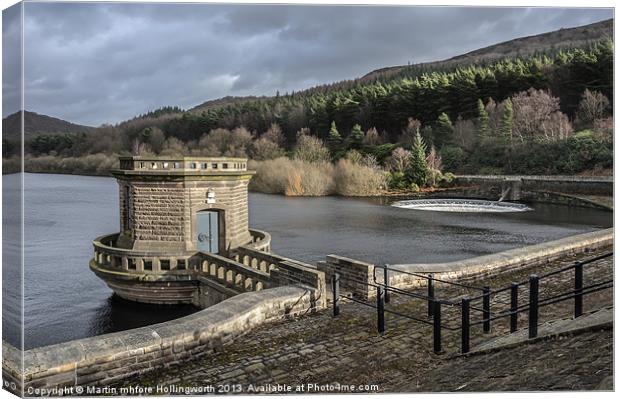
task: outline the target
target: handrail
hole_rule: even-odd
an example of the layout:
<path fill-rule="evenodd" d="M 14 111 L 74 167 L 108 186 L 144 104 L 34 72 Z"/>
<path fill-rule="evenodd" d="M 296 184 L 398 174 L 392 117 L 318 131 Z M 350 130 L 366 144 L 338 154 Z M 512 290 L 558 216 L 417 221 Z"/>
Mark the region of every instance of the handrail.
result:
<path fill-rule="evenodd" d="M 591 263 L 608 257 L 613 256 L 613 252 L 609 252 L 583 261 L 578 261 L 571 264 L 562 268 L 539 276 L 540 280 L 575 268 L 578 264 L 582 265 L 586 265 Z M 490 295 L 499 293 L 511 289 L 511 286 L 507 286 L 502 288 L 489 291 Z M 530 281 L 525 280 L 514 284 L 519 286 L 523 285 L 527 285 Z M 477 300 L 483 298 L 485 294 L 470 298 L 471 301 Z"/>
<path fill-rule="evenodd" d="M 385 313 L 390 313 L 408 319 L 425 324 L 433 325 L 433 349 L 435 353 L 441 353 L 441 330 L 447 330 L 452 331 L 461 330 L 461 351 L 466 354 L 469 350 L 469 331 L 472 326 L 483 324 L 484 332 L 489 332 L 491 327 L 491 321 L 510 316 L 510 329 L 512 333 L 518 329 L 518 313 L 529 311 L 529 338 L 537 337 L 538 317 L 539 308 L 568 300 L 575 300 L 574 311 L 575 317 L 581 316 L 583 312 L 583 296 L 606 289 L 613 288 L 613 280 L 596 281 L 587 286 L 583 286 L 583 266 L 613 256 L 613 251 L 581 261 L 577 261 L 572 264 L 539 276 L 531 275 L 529 280 L 518 283 L 513 283 L 509 286 L 493 290 L 488 287 L 479 287 L 442 280 L 432 277 L 391 268 L 387 266 L 375 266 L 373 270 L 373 282 L 363 281 L 349 277 L 343 277 L 336 273 L 332 276 L 333 310 L 334 317 L 340 313 L 339 306 L 341 297 L 377 309 L 377 327 L 380 334 L 385 332 Z M 461 327 L 452 327 L 441 321 L 441 305 L 457 306 L 456 302 L 439 298 L 434 295 L 433 281 L 443 282 L 456 286 L 483 290 L 483 295 L 472 298 L 467 297 L 461 298 Z M 385 304 L 389 302 L 388 292 L 394 292 L 411 297 L 428 301 L 429 306 L 428 321 L 393 310 L 385 308 Z M 569 270 L 575 270 L 574 289 L 539 299 L 539 281 Z M 428 295 L 409 292 L 389 285 L 388 271 L 399 272 L 427 279 L 429 284 Z M 340 295 L 340 281 L 352 282 L 370 287 L 376 288 L 377 306 L 356 298 Z M 504 301 L 500 303 L 511 306 L 509 310 L 492 315 L 490 301 L 491 295 L 511 290 L 510 304 Z M 530 290 L 529 303 L 518 305 L 518 287 L 529 283 Z M 471 323 L 470 318 L 470 309 L 481 311 L 483 316 L 481 320 Z M 384 269 L 384 282 L 377 281 L 376 271 L 377 267 Z M 470 301 L 483 298 L 483 304 L 482 308 L 471 306 Z"/>
<path fill-rule="evenodd" d="M 377 268 L 385 269 L 386 270 L 400 273 L 417 277 L 428 280 L 431 280 L 451 285 L 463 287 L 463 288 L 474 289 L 482 291 L 484 289 L 481 287 L 474 286 L 441 279 L 430 277 L 436 273 L 432 272 L 427 275 L 412 272 L 408 272 L 403 270 L 390 268 L 387 264 L 383 266 L 379 265 L 375 265 L 373 270 L 373 277 L 376 283 L 376 274 L 374 271 Z"/>

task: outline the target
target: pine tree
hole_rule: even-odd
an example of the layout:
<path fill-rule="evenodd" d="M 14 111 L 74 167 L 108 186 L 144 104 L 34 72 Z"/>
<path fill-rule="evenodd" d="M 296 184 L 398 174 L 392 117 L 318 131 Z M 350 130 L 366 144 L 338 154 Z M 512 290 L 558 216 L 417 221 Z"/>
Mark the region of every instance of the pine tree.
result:
<path fill-rule="evenodd" d="M 509 141 L 512 146 L 513 122 L 513 107 L 512 102 L 509 98 L 504 101 L 504 108 L 503 113 L 500 120 L 500 133 L 503 138 Z"/>
<path fill-rule="evenodd" d="M 482 139 L 489 136 L 489 116 L 485 108 L 483 101 L 480 99 L 478 99 L 478 106 L 477 125 L 478 139 Z"/>
<path fill-rule="evenodd" d="M 357 149 L 361 148 L 362 142 L 364 138 L 364 133 L 360 125 L 359 124 L 355 124 L 352 128 L 348 138 L 349 143 L 349 147 Z"/>
<path fill-rule="evenodd" d="M 420 187 L 425 185 L 429 178 L 430 173 L 426 159 L 426 145 L 420 133 L 417 131 L 411 151 L 411 157 L 409 166 L 405 174 L 408 181 L 415 184 Z"/>
<path fill-rule="evenodd" d="M 439 115 L 437 120 L 435 128 L 433 130 L 435 139 L 434 141 L 437 146 L 440 147 L 451 142 L 453 138 L 454 133 L 454 129 L 451 121 L 448 115 L 444 112 Z"/>
<path fill-rule="evenodd" d="M 342 142 L 342 138 L 337 128 L 335 121 L 332 121 L 330 130 L 328 135 L 327 144 L 328 142 L 328 147 L 333 151 L 339 147 Z"/>

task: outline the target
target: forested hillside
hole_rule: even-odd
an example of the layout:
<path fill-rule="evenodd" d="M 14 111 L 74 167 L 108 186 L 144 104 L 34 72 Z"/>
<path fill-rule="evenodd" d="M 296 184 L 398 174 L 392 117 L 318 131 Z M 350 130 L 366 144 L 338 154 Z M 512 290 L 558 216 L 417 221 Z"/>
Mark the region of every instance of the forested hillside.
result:
<path fill-rule="evenodd" d="M 36 170 L 76 169 L 80 173 L 101 172 L 115 162 L 115 154 L 206 155 L 227 155 L 246 156 L 266 164 L 256 165 L 263 177 L 272 174 L 271 169 L 296 168 L 297 175 L 279 176 L 277 185 L 258 177 L 255 184 L 264 184 L 263 191 L 287 192 L 299 195 L 337 193 L 348 195 L 358 189 L 368 193 L 380 191 L 381 186 L 404 189 L 440 184 L 445 172 L 558 174 L 607 173 L 613 161 L 611 105 L 613 90 L 613 44 L 609 39 L 589 44 L 587 48 L 553 49 L 526 57 L 509 58 L 491 62 L 433 69 L 426 65 L 407 67 L 395 75 L 366 82 L 360 80 L 317 87 L 300 92 L 272 97 L 229 98 L 208 102 L 188 111 L 168 106 L 117 125 L 99 127 L 97 137 L 77 136 L 70 142 L 58 143 L 39 139 L 29 142 L 26 150 L 39 158 L 31 163 Z M 339 190 L 337 181 L 375 181 L 373 188 Z M 303 181 L 318 181 L 316 176 L 333 176 L 320 187 L 304 189 Z M 296 165 L 272 164 L 268 162 L 286 154 Z M 366 168 L 363 173 L 346 169 L 342 162 Z M 315 167 L 315 177 L 302 175 Z M 53 164 L 60 158 L 72 159 L 61 164 Z M 88 154 L 90 158 L 82 163 L 76 160 Z"/>
<path fill-rule="evenodd" d="M 92 132 L 95 128 L 89 126 L 79 125 L 57 118 L 39 114 L 34 112 L 24 111 L 24 133 L 26 137 L 29 137 L 41 134 L 55 134 L 78 133 L 83 133 Z M 17 136 L 21 135 L 21 114 L 16 112 L 3 119 L 2 124 L 3 135 L 10 136 Z"/>

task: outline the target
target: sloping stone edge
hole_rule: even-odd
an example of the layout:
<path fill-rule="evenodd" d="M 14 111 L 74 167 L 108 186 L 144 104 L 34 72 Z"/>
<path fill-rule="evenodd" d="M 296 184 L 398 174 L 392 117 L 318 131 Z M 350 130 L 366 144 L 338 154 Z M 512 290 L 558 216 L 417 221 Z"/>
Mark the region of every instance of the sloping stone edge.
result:
<path fill-rule="evenodd" d="M 295 286 L 284 286 L 261 291 L 241 294 L 191 315 L 174 320 L 145 327 L 21 351 L 3 340 L 3 378 L 18 385 L 15 393 L 30 396 L 38 396 L 36 389 L 48 389 L 75 386 L 104 385 L 120 381 L 128 377 L 176 364 L 189 357 L 215 351 L 259 325 L 313 310 L 316 302 L 312 290 Z M 22 371 L 22 353 L 24 367 Z"/>
<path fill-rule="evenodd" d="M 436 278 L 455 279 L 468 279 L 485 275 L 490 275 L 500 272 L 547 263 L 564 256 L 583 252 L 613 245 L 613 228 L 609 228 L 592 232 L 575 235 L 552 241 L 513 249 L 497 253 L 452 262 L 429 264 L 399 264 L 389 265 L 391 268 L 413 273 L 424 274 L 433 274 Z M 390 284 L 400 288 L 425 285 L 425 279 L 395 272 L 390 278 Z"/>

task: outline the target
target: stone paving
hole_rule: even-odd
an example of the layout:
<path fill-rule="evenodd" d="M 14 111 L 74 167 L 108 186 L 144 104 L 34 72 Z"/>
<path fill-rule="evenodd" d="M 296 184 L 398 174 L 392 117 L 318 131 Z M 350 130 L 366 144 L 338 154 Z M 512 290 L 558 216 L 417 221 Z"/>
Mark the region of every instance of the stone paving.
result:
<path fill-rule="evenodd" d="M 612 373 L 613 351 L 613 334 L 611 330 L 585 332 L 571 337 L 538 342 L 483 355 L 458 357 L 460 346 L 460 331 L 444 331 L 442 343 L 445 353 L 439 356 L 432 352 L 432 326 L 386 314 L 387 331 L 381 336 L 376 331 L 376 310 L 355 302 L 345 302 L 341 308 L 341 315 L 334 318 L 328 310 L 300 318 L 262 326 L 215 352 L 206 353 L 192 361 L 128 380 L 118 386 L 173 386 L 182 387 L 214 386 L 216 390 L 235 393 L 278 392 L 292 386 L 293 393 L 360 392 L 412 392 L 416 391 L 586 389 L 593 389 Z M 608 248 L 591 254 L 572 256 L 541 266 L 471 282 L 477 286 L 488 285 L 494 288 L 504 287 L 512 281 L 523 281 L 532 272 L 541 274 L 572 262 L 612 250 Z M 387 308 L 425 319 L 427 303 L 401 295 L 394 295 Z M 584 285 L 613 278 L 613 258 L 607 258 L 584 267 Z M 572 289 L 573 279 L 572 271 L 541 282 L 541 299 Z M 508 332 L 508 320 L 492 322 L 492 332 L 483 335 L 481 325 L 471 327 L 472 347 Z M 572 300 L 541 308 L 540 323 L 571 316 Z M 613 305 L 613 290 L 604 290 L 584 297 L 584 312 Z M 457 299 L 466 294 L 473 296 L 476 292 L 439 285 L 436 289 L 437 297 Z M 460 308 L 446 306 L 441 315 L 448 327 L 460 327 Z M 509 301 L 509 291 L 492 296 L 492 313 L 505 310 Z M 521 314 L 519 328 L 527 326 L 527 314 Z M 522 301 L 527 300 L 527 286 L 518 292 Z M 472 309 L 472 323 L 481 319 Z M 296 386 L 303 386 L 304 390 L 295 392 Z"/>

